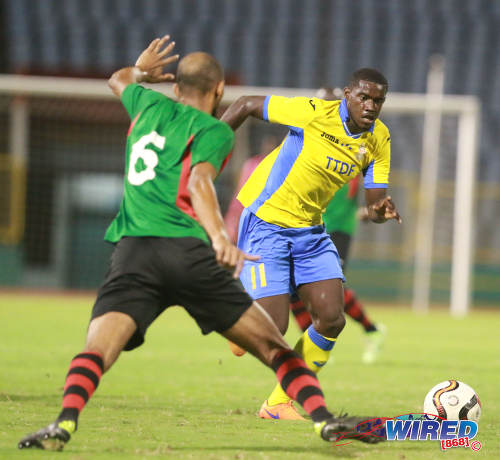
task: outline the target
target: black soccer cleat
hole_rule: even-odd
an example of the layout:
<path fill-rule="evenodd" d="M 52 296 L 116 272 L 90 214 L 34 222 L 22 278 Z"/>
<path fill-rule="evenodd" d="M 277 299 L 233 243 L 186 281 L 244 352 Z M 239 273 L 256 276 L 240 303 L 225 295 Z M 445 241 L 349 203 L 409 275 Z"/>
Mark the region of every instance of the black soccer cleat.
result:
<path fill-rule="evenodd" d="M 320 422 L 314 424 L 314 428 L 324 441 L 330 442 L 347 440 L 356 440 L 371 444 L 386 441 L 384 419 L 380 418 L 358 417 L 349 417 L 347 414 L 339 417 L 332 417 L 324 421 Z"/>
<path fill-rule="evenodd" d="M 74 431 L 75 422 L 69 421 L 64 421 L 62 422 L 54 422 L 38 431 L 30 434 L 21 439 L 18 444 L 19 449 L 30 448 L 36 448 L 54 451 L 61 451 L 66 443 L 71 439 L 70 431 Z"/>

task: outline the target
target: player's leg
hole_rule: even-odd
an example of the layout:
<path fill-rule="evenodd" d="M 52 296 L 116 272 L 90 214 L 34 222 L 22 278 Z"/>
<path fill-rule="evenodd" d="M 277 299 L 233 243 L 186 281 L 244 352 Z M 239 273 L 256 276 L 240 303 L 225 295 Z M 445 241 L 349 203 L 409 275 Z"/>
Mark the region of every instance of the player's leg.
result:
<path fill-rule="evenodd" d="M 145 290 L 141 280 L 128 273 L 124 273 L 124 269 L 136 273 L 147 273 L 142 269 L 151 265 L 151 254 L 145 250 L 143 241 L 139 239 L 130 239 L 118 244 L 113 254 L 110 269 L 103 284 L 100 289 L 93 309 L 84 349 L 74 357 L 70 364 L 65 383 L 61 411 L 55 422 L 40 430 L 23 438 L 18 444 L 19 448 L 35 447 L 52 450 L 61 450 L 77 428 L 79 415 L 98 386 L 102 376 L 114 363 L 123 349 L 132 349 L 142 344 L 145 331 L 162 310 L 153 289 Z"/>
<path fill-rule="evenodd" d="M 358 299 L 354 290 L 344 286 L 344 309 L 345 313 L 362 326 L 366 334 L 365 339 L 365 348 L 362 357 L 363 362 L 368 363 L 373 363 L 377 358 L 385 339 L 385 326 L 373 323 L 362 304 Z M 352 239 L 350 235 L 344 232 L 331 232 L 330 236 L 338 251 L 343 269 L 345 271 L 348 261 L 349 252 Z"/>
<path fill-rule="evenodd" d="M 246 292 L 266 310 L 280 330 L 283 335 L 288 328 L 289 318 L 290 255 L 287 237 L 282 235 L 283 229 L 263 221 L 245 209 L 242 213 L 240 220 L 238 243 L 238 247 L 247 253 L 260 255 L 260 259 L 255 262 L 246 261 L 240 277 Z M 243 353 L 242 349 L 236 346 L 231 346 L 232 351 L 239 356 Z"/>
<path fill-rule="evenodd" d="M 339 335 L 345 324 L 341 306 L 342 285 L 340 280 L 328 280 L 304 285 L 299 288 L 300 294 L 305 301 L 314 308 L 313 316 L 315 320 L 300 337 L 293 349 L 302 356 L 308 367 L 315 373 L 319 372 L 329 359 L 332 350 Z M 278 384 L 263 404 L 259 413 L 262 418 L 275 418 L 266 416 L 266 414 L 281 415 L 280 419 L 303 419 L 293 406 L 288 394 Z M 327 309 L 320 306 L 327 301 L 331 303 Z M 336 303 L 331 300 L 337 298 Z M 331 305 L 337 305 L 332 309 Z"/>
<path fill-rule="evenodd" d="M 368 316 L 366 311 L 361 303 L 357 298 L 354 290 L 346 287 L 344 290 L 344 312 L 348 315 L 354 320 L 361 325 L 366 333 L 372 332 L 377 330 L 376 326 L 371 320 Z"/>
<path fill-rule="evenodd" d="M 289 312 L 288 307 L 290 303 L 289 294 L 279 294 L 277 295 L 268 297 L 264 297 L 257 299 L 258 302 L 261 306 L 269 315 L 273 321 L 278 327 L 279 331 L 284 335 L 288 329 L 289 319 Z M 232 352 L 237 356 L 242 356 L 245 352 L 245 350 L 237 345 L 233 342 L 229 340 L 229 345 Z"/>
<path fill-rule="evenodd" d="M 312 323 L 311 315 L 302 299 L 297 296 L 293 298 L 290 307 L 291 311 L 295 318 L 300 328 L 304 333 Z M 331 232 L 329 235 L 336 247 L 340 260 L 341 267 L 345 272 L 345 267 L 349 250 L 351 238 L 349 234 L 342 232 Z"/>
<path fill-rule="evenodd" d="M 112 311 L 92 320 L 89 325 L 85 347 L 82 352 L 74 357 L 70 365 L 65 384 L 62 406 L 63 408 L 57 420 L 62 421 L 66 420 L 74 423 L 76 428 L 78 416 L 98 386 L 101 376 L 110 369 L 138 327 L 133 318 L 126 314 L 119 312 Z"/>
<path fill-rule="evenodd" d="M 310 306 L 312 319 L 312 323 L 298 341 L 296 348 L 301 354 L 310 368 L 315 372 L 319 372 L 328 361 L 329 357 L 338 337 L 342 331 L 345 325 L 345 318 L 343 312 L 343 288 L 341 278 L 331 279 L 302 284 L 299 288 L 299 292 L 302 299 Z"/>
<path fill-rule="evenodd" d="M 315 375 L 308 367 L 298 353 L 290 348 L 269 316 L 255 301 L 251 307 L 246 310 L 234 325 L 220 333 L 228 339 L 236 343 L 247 350 L 267 366 L 275 371 L 279 384 L 290 398 L 297 401 L 310 416 L 314 424 L 315 431 L 326 441 L 335 441 L 339 436 L 356 439 L 368 443 L 374 443 L 384 440 L 382 438 L 367 431 L 365 432 L 362 426 L 363 422 L 372 418 L 368 417 L 350 417 L 344 416 L 334 417 L 327 409 L 321 387 Z"/>
<path fill-rule="evenodd" d="M 287 393 L 283 390 L 282 385 L 278 382 L 268 397 L 263 403 L 259 411 L 259 417 L 267 419 L 305 420 L 303 416 L 299 413 Z M 258 299 L 258 303 L 268 314 L 282 335 L 286 333 L 289 321 L 289 307 L 290 301 L 288 293 L 275 296 Z"/>
<path fill-rule="evenodd" d="M 291 295 L 290 306 L 290 310 L 294 317 L 297 324 L 302 332 L 306 331 L 312 323 L 312 319 L 310 314 L 306 306 L 297 294 Z"/>
<path fill-rule="evenodd" d="M 292 244 L 292 252 L 295 284 L 299 286 L 298 291 L 300 297 L 307 304 L 313 315 L 313 322 L 299 339 L 294 348 L 299 353 L 314 372 L 318 372 L 327 362 L 338 335 L 344 326 L 342 284 L 343 276 L 337 252 L 331 240 L 322 227 L 315 227 L 311 229 L 295 229 Z M 277 385 L 268 399 L 270 403 L 286 404 L 290 399 Z"/>
<path fill-rule="evenodd" d="M 314 309 L 313 317 L 316 321 L 302 334 L 294 348 L 304 359 L 309 368 L 317 374 L 328 360 L 337 338 L 345 324 L 342 309 L 342 285 L 341 280 L 326 280 L 299 286 L 299 292 L 302 299 Z M 283 390 L 280 385 L 276 385 L 272 392 L 262 406 L 260 415 L 265 417 L 264 411 L 273 413 L 283 411 L 287 418 L 299 419 L 298 413 L 294 414 L 290 409 L 292 408 L 289 397 Z M 328 303 L 328 308 L 322 306 Z"/>
<path fill-rule="evenodd" d="M 19 443 L 19 448 L 36 447 L 49 450 L 61 450 L 76 430 L 79 415 L 97 388 L 103 374 L 110 368 L 134 333 L 137 327 L 133 319 L 128 315 L 117 312 L 110 312 L 91 321 L 88 331 L 86 345 L 84 349 L 72 359 L 65 381 L 61 412 L 54 422 L 41 430 L 25 437 Z"/>
<path fill-rule="evenodd" d="M 354 431 L 359 419 L 331 418 L 325 406 L 323 395 L 317 380 L 299 356 L 289 348 L 269 314 L 253 300 L 242 288 L 241 283 L 234 279 L 229 272 L 217 264 L 213 250 L 200 241 L 197 247 L 192 246 L 182 261 L 188 268 L 177 266 L 176 273 L 184 278 L 184 285 L 181 278 L 171 281 L 177 288 L 177 303 L 183 306 L 196 321 L 204 334 L 215 331 L 249 351 L 275 370 L 278 379 L 292 398 L 296 398 L 317 422 L 315 428 L 325 440 L 335 440 L 339 431 Z"/>
<path fill-rule="evenodd" d="M 299 339 L 294 348 L 304 359 L 309 368 L 315 373 L 319 372 L 328 360 L 337 338 L 345 324 L 342 308 L 342 285 L 341 280 L 326 280 L 299 286 L 300 297 L 309 305 L 314 308 L 313 322 Z M 290 406 L 290 398 L 283 389 L 277 384 L 263 405 L 263 410 L 274 413 Z M 294 414 L 290 413 L 288 418 L 299 419 Z M 265 415 L 261 409 L 261 416 Z"/>
<path fill-rule="evenodd" d="M 290 349 L 276 325 L 264 309 L 254 302 L 252 306 L 248 308 L 233 326 L 222 333 L 225 337 L 243 347 L 266 365 L 275 371 L 279 382 L 291 399 L 297 400 L 316 423 L 325 420 L 331 416 L 326 407 L 321 389 L 317 380 L 297 353 Z"/>
<path fill-rule="evenodd" d="M 272 296 L 259 298 L 256 300 L 262 308 L 266 311 L 283 336 L 287 331 L 289 322 L 289 309 L 290 299 L 289 294 L 281 294 Z"/>

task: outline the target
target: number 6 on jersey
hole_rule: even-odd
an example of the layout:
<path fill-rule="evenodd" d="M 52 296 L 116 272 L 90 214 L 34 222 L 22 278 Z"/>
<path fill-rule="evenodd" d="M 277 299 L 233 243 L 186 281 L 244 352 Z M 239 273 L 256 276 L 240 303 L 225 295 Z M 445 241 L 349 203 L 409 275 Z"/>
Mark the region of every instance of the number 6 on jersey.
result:
<path fill-rule="evenodd" d="M 165 137 L 160 135 L 155 131 L 141 137 L 138 141 L 133 144 L 130 157 L 128 174 L 127 178 L 130 184 L 137 186 L 141 186 L 144 182 L 155 179 L 156 174 L 154 170 L 158 163 L 158 157 L 155 151 L 154 151 L 145 147 L 150 143 L 159 149 L 163 149 L 165 144 Z M 136 168 L 137 163 L 141 158 L 146 168 L 138 172 Z"/>

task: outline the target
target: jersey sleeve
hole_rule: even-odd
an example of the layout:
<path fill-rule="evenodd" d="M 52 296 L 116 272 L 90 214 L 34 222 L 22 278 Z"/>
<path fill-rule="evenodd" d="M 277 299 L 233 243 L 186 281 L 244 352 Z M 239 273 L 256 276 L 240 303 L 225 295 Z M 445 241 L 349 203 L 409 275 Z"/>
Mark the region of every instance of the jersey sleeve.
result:
<path fill-rule="evenodd" d="M 151 89 L 147 89 L 135 83 L 133 83 L 126 87 L 122 94 L 121 100 L 131 119 L 133 119 L 147 107 L 161 100 L 168 101 L 172 104 L 175 103 L 160 93 Z"/>
<path fill-rule="evenodd" d="M 323 109 L 324 101 L 320 99 L 314 98 L 299 97 L 289 98 L 281 96 L 267 96 L 264 102 L 263 115 L 264 120 L 274 123 L 301 128 L 307 126 Z"/>
<path fill-rule="evenodd" d="M 208 162 L 213 165 L 217 172 L 219 173 L 234 144 L 234 133 L 228 125 L 222 122 L 217 123 L 204 129 L 194 137 L 191 149 L 192 158 L 191 163 L 192 167 L 198 163 L 203 162 Z"/>
<path fill-rule="evenodd" d="M 375 153 L 374 157 L 367 166 L 363 169 L 364 181 L 364 189 L 377 188 L 388 188 L 390 165 L 390 137 L 388 133 L 382 140 L 381 145 Z"/>

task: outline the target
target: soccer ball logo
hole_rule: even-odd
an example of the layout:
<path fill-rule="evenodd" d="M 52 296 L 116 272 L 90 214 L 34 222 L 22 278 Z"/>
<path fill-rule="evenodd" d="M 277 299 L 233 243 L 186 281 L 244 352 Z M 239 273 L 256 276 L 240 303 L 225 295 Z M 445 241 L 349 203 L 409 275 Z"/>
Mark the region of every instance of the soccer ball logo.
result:
<path fill-rule="evenodd" d="M 432 414 L 448 420 L 467 420 L 478 421 L 481 415 L 481 403 L 476 393 L 469 385 L 457 380 L 448 380 L 438 384 L 431 389 L 425 397 L 423 411 L 427 414 Z"/>

